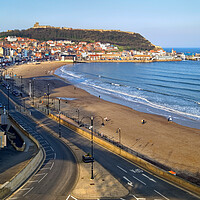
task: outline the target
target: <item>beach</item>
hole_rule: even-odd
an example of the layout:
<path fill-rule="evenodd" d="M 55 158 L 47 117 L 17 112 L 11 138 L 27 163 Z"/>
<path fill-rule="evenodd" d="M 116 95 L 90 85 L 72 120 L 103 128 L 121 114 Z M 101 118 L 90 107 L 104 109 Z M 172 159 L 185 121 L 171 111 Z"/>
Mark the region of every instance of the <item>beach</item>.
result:
<path fill-rule="evenodd" d="M 126 146 L 154 161 L 162 164 L 184 177 L 186 175 L 193 177 L 197 182 L 200 178 L 200 130 L 179 125 L 173 122 L 169 122 L 166 118 L 156 115 L 149 114 L 136 111 L 128 107 L 103 100 L 99 97 L 94 96 L 85 91 L 54 75 L 54 71 L 67 63 L 61 62 L 45 62 L 37 65 L 33 64 L 26 64 L 12 67 L 8 69 L 8 72 L 12 72 L 18 77 L 22 76 L 25 91 L 28 87 L 29 80 L 34 78 L 34 82 L 36 101 L 38 97 L 44 96 L 48 89 L 47 86 L 49 83 L 50 97 L 50 102 L 57 97 L 67 98 L 61 102 L 61 111 L 67 113 L 77 119 L 79 111 L 79 120 L 80 120 L 87 116 L 100 116 L 105 119 L 105 126 L 101 127 L 100 118 L 94 120 L 94 128 L 103 134 L 112 139 L 119 141 L 119 131 L 116 133 L 120 127 L 121 133 L 121 143 Z M 16 84 L 20 84 L 20 78 L 16 78 Z M 83 123 L 91 123 L 85 119 L 84 119 Z M 145 120 L 146 123 L 142 123 L 141 120 Z M 55 104 L 59 104 L 57 100 Z"/>

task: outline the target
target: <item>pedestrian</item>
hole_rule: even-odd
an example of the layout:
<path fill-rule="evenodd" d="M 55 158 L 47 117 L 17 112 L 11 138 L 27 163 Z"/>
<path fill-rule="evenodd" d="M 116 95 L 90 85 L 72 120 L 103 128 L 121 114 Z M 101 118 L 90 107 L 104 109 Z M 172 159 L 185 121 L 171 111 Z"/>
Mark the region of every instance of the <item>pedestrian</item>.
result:
<path fill-rule="evenodd" d="M 144 124 L 147 122 L 143 119 L 142 121 L 141 119 L 141 123 Z"/>
<path fill-rule="evenodd" d="M 169 123 L 171 120 L 172 122 L 172 117 L 170 115 L 168 118 Z"/>

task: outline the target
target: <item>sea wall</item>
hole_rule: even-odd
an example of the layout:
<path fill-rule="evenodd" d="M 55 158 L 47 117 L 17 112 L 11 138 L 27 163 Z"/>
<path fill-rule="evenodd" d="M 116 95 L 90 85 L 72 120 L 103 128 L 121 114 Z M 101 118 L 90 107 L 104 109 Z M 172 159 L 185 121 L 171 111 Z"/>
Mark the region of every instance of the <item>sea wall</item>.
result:
<path fill-rule="evenodd" d="M 165 59 L 155 60 L 157 59 L 151 60 L 147 60 L 143 59 L 145 60 L 98 60 L 82 61 L 78 61 L 76 62 L 85 63 L 145 63 L 160 62 L 167 62 L 178 61 L 182 61 L 182 59 Z"/>

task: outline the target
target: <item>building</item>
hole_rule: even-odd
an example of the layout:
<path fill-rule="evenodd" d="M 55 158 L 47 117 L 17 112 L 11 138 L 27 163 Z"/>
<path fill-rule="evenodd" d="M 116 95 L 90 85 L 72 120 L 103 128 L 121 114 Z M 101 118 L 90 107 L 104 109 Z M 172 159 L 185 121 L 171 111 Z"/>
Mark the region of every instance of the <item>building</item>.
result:
<path fill-rule="evenodd" d="M 15 36 L 8 36 L 7 39 L 7 41 L 12 42 L 16 42 L 17 41 L 17 37 Z"/>

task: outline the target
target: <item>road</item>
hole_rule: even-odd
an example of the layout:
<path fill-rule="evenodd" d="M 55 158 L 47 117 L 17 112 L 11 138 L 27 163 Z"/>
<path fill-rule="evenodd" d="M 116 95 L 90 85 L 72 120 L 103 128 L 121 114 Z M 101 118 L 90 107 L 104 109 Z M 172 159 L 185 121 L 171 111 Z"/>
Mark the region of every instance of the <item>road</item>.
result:
<path fill-rule="evenodd" d="M 129 191 L 129 195 L 119 199 L 123 200 L 124 199 L 128 200 L 132 199 L 141 200 L 181 200 L 195 200 L 200 199 L 187 192 L 154 176 L 150 173 L 145 171 L 137 166 L 122 158 L 103 148 L 98 145 L 94 144 L 94 155 L 96 162 L 98 162 L 106 169 L 126 187 Z M 90 152 L 90 141 L 73 132 L 73 131 L 62 125 L 61 127 L 62 136 L 75 145 L 79 148 L 86 152 Z M 51 129 L 56 132 L 58 132 L 58 124 L 33 108 L 31 108 L 33 117 L 39 120 L 43 119 L 43 123 Z M 51 190 L 51 186 L 48 186 L 48 176 L 45 176 L 43 181 L 43 185 L 44 189 L 42 194 L 45 196 L 45 192 L 48 194 Z M 32 188 L 28 187 L 30 189 L 26 192 L 30 192 L 26 195 L 33 195 L 32 197 L 38 196 L 38 191 L 33 189 L 29 191 Z M 57 143 L 53 137 L 52 140 L 47 142 L 54 148 L 57 149 Z M 63 176 L 60 180 L 60 177 L 54 176 L 55 181 L 59 182 L 61 180 L 65 178 Z M 43 138 L 46 139 L 51 136 L 46 137 L 44 133 Z M 56 155 L 54 162 L 59 158 Z M 66 179 L 65 182 L 66 182 L 71 179 Z M 46 173 L 41 171 L 38 173 Z M 29 122 L 30 124 L 35 123 Z M 33 197 L 29 199 L 34 199 Z M 52 159 L 54 158 L 50 157 Z M 95 162 L 94 165 L 95 168 Z"/>
<path fill-rule="evenodd" d="M 32 200 L 36 199 L 53 200 L 62 200 L 66 199 L 74 185 L 77 179 L 77 165 L 74 156 L 67 146 L 65 145 L 59 140 L 54 137 L 49 133 L 39 126 L 34 122 L 27 116 L 23 116 L 23 115 L 17 112 L 13 112 L 13 106 L 11 103 L 10 108 L 11 108 L 10 113 L 15 120 L 20 124 L 31 134 L 37 139 L 44 149 L 46 153 L 46 158 L 44 163 L 36 174 L 30 179 L 28 181 L 23 187 L 19 189 L 19 191 L 12 195 L 10 199 L 15 199 Z M 0 101 L 6 106 L 7 100 L 1 95 Z"/>

